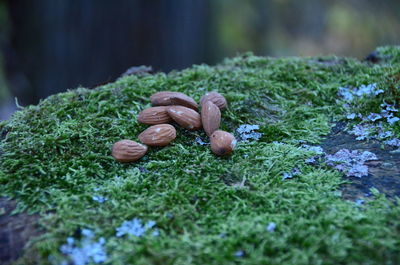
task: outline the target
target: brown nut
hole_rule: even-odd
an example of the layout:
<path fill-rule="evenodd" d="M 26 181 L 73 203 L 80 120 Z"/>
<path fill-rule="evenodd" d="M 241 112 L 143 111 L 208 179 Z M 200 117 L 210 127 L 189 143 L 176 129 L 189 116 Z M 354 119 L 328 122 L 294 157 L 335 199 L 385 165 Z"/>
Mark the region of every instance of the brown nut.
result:
<path fill-rule="evenodd" d="M 215 131 L 219 129 L 221 118 L 221 113 L 219 108 L 211 101 L 206 101 L 202 106 L 201 112 L 201 116 L 203 128 L 207 135 L 209 136 Z"/>
<path fill-rule="evenodd" d="M 196 111 L 198 110 L 198 105 L 192 98 L 187 96 L 183 94 L 184 95 L 178 95 L 171 97 L 172 106 L 173 105 L 179 105 L 187 107 L 192 109 Z"/>
<path fill-rule="evenodd" d="M 150 97 L 151 103 L 154 106 L 160 106 L 179 105 L 184 106 L 192 109 L 197 111 L 198 109 L 198 105 L 192 98 L 188 96 L 183 93 L 179 92 L 165 91 L 161 91 L 163 92 L 158 92 L 154 94 Z"/>
<path fill-rule="evenodd" d="M 112 148 L 112 155 L 117 161 L 122 162 L 133 162 L 137 160 L 138 160 L 145 155 L 148 149 L 147 146 L 141 144 L 134 141 L 128 140 L 122 140 L 115 143 Z"/>
<path fill-rule="evenodd" d="M 148 128 L 144 131 L 138 136 L 139 140 L 143 143 L 150 146 L 166 146 L 176 138 L 176 132 L 175 128 L 171 125 L 167 124 L 160 124 L 158 125 L 154 125 Z"/>
<path fill-rule="evenodd" d="M 222 95 L 217 92 L 208 92 L 202 97 L 200 101 L 200 105 L 203 106 L 205 102 L 210 101 L 211 101 L 220 108 L 221 111 L 227 107 L 227 103 L 226 99 Z"/>
<path fill-rule="evenodd" d="M 182 106 L 172 106 L 168 108 L 168 113 L 172 119 L 176 122 L 181 126 L 189 130 L 197 130 L 201 128 L 202 127 L 201 118 L 200 114 L 192 109 Z"/>
<path fill-rule="evenodd" d="M 223 156 L 228 155 L 233 151 L 235 147 L 237 142 L 234 136 L 231 134 L 227 132 L 221 130 L 217 130 L 210 136 L 211 148 L 212 152 L 217 155 L 219 156 Z"/>
<path fill-rule="evenodd" d="M 164 106 L 161 106 L 157 107 L 151 107 L 144 110 L 139 113 L 137 120 L 141 123 L 151 125 L 168 123 L 172 121 L 172 118 L 168 115 L 167 108 L 169 107 Z"/>

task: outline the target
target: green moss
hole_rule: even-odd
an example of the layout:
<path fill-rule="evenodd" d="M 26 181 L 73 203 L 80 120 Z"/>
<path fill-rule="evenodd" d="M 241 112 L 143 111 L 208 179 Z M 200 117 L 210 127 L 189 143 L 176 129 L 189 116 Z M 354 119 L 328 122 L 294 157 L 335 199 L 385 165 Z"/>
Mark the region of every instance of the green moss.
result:
<path fill-rule="evenodd" d="M 338 173 L 322 166 L 312 167 L 304 164 L 304 160 L 313 154 L 298 147 L 299 140 L 317 144 L 330 130 L 330 121 L 340 119 L 344 113 L 337 91 L 338 87 L 377 83 L 387 92 L 374 100 L 364 99 L 359 103 L 360 110 L 368 111 L 398 91 L 398 82 L 392 75 L 400 70 L 398 47 L 379 48 L 392 56 L 391 62 L 374 65 L 352 59 L 332 57 L 310 58 L 272 58 L 258 57 L 248 54 L 228 60 L 214 67 L 199 65 L 183 71 L 142 76 L 127 76 L 107 85 L 91 90 L 81 88 L 49 97 L 36 106 L 30 106 L 18 112 L 8 121 L 0 125 L 2 131 L 0 173 L 1 195 L 18 199 L 18 211 L 40 212 L 46 233 L 33 242 L 26 255 L 24 262 L 35 257 L 34 263 L 42 264 L 63 259 L 58 248 L 80 228 L 89 228 L 107 239 L 106 246 L 110 264 L 224 264 L 228 263 L 257 264 L 393 264 L 399 261 L 400 208 L 379 194 L 363 207 L 342 199 L 338 190 L 343 181 Z M 243 123 L 259 124 L 264 135 L 259 142 L 241 142 L 230 158 L 216 158 L 206 146 L 195 145 L 196 136 L 206 137 L 203 132 L 190 132 L 177 128 L 177 139 L 166 148 L 152 148 L 144 158 L 134 164 L 119 164 L 110 155 L 110 149 L 115 140 L 126 139 L 137 140 L 137 135 L 147 127 L 138 123 L 136 117 L 139 111 L 149 106 L 149 95 L 161 90 L 182 91 L 198 101 L 207 91 L 216 90 L 225 95 L 230 107 L 223 113 L 222 128 L 232 132 Z M 161 236 L 139 238 L 115 237 L 115 230 L 124 221 L 135 217 L 156 221 Z M 282 174 L 289 171 L 298 166 L 303 173 L 293 179 L 282 181 Z M 98 193 L 109 199 L 101 205 L 91 198 Z M 275 232 L 268 232 L 265 225 L 274 221 L 277 225 Z M 245 251 L 244 257 L 235 257 L 234 253 L 239 250 Z M 391 88 L 384 86 L 389 79 L 392 83 Z M 287 144 L 272 143 L 278 140 Z"/>
<path fill-rule="evenodd" d="M 377 48 L 377 52 L 380 57 L 383 57 L 384 60 L 388 61 L 393 64 L 397 64 L 400 63 L 400 46 L 383 46 L 385 47 L 381 47 Z"/>

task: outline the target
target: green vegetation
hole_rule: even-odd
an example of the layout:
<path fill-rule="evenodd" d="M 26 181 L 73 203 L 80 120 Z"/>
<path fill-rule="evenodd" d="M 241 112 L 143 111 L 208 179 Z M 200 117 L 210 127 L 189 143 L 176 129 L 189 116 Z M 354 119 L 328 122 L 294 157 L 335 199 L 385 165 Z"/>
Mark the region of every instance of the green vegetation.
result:
<path fill-rule="evenodd" d="M 276 56 L 291 54 L 313 56 L 329 52 L 342 56 L 354 56 L 358 58 L 364 58 L 373 48 L 382 43 L 393 44 L 399 43 L 400 27 L 400 13 L 396 12 L 400 7 L 400 2 L 395 0 L 386 1 L 384 5 L 370 1 L 355 2 L 349 1 L 321 1 L 317 0 L 299 1 L 291 0 L 266 2 L 262 0 L 243 1 L 239 0 L 215 0 L 210 2 L 213 17 L 212 21 L 213 29 L 216 34 L 212 36 L 213 45 L 211 51 L 214 58 L 220 58 L 224 56 L 234 55 L 238 51 L 254 51 L 260 54 L 268 54 Z"/>
<path fill-rule="evenodd" d="M 375 83 L 386 91 L 373 100 L 390 100 L 399 90 L 400 81 L 394 77 L 400 72 L 400 48 L 386 47 L 380 50 L 389 56 L 379 64 L 364 63 L 353 59 L 332 57 L 314 58 L 264 58 L 248 54 L 228 60 L 214 67 L 199 65 L 183 71 L 141 76 L 128 76 L 93 90 L 81 88 L 49 97 L 36 106 L 27 107 L 14 114 L 12 119 L 0 125 L 2 134 L 0 172 L 1 195 L 15 198 L 18 202 L 18 211 L 40 212 L 46 233 L 32 242 L 21 263 L 58 264 L 65 258 L 59 250 L 69 236 L 76 236 L 78 231 L 85 228 L 93 230 L 97 238 L 104 237 L 108 264 L 388 264 L 397 264 L 400 260 L 400 207 L 374 190 L 374 197 L 363 205 L 341 199 L 340 184 L 344 182 L 339 173 L 323 165 L 313 167 L 303 161 L 314 154 L 300 147 L 300 141 L 317 144 L 329 131 L 333 121 L 341 119 L 345 113 L 337 93 L 339 87 Z M 223 114 L 223 129 L 232 132 L 242 124 L 260 124 L 263 136 L 258 142 L 240 142 L 230 158 L 216 158 L 207 147 L 195 144 L 196 136 L 206 139 L 205 132 L 190 132 L 177 128 L 177 138 L 171 145 L 164 148 L 151 148 L 150 152 L 137 163 L 123 164 L 116 162 L 109 154 L 113 143 L 121 139 L 137 140 L 137 135 L 148 126 L 137 123 L 136 117 L 139 111 L 149 106 L 149 96 L 159 90 L 180 91 L 192 96 L 197 102 L 206 91 L 216 90 L 226 96 L 230 107 Z M 124 221 L 134 219 L 155 220 L 160 236 L 147 235 L 140 237 L 130 236 L 116 237 L 116 230 Z M 282 173 L 291 171 L 296 166 L 302 173 L 292 179 L 282 180 Z M 360 111 L 369 111 L 375 107 L 374 102 L 365 98 L 359 106 Z M 103 203 L 93 200 L 96 194 L 108 199 Z M 267 231 L 266 226 L 272 222 L 276 224 L 275 231 Z"/>

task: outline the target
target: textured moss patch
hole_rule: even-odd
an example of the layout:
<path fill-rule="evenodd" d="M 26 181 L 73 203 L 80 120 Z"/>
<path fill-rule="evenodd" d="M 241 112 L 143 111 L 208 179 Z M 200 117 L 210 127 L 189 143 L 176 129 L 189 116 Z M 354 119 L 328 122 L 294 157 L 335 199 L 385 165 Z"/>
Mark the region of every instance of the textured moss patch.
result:
<path fill-rule="evenodd" d="M 386 92 L 373 99 L 361 99 L 359 105 L 360 111 L 370 111 L 380 102 L 391 99 L 399 92 L 399 81 L 396 77 L 400 70 L 400 48 L 384 47 L 377 50 L 387 58 L 377 65 L 346 58 L 329 57 L 313 58 L 272 58 L 258 57 L 248 54 L 228 60 L 214 67 L 201 65 L 179 72 L 124 77 L 113 83 L 91 90 L 81 88 L 49 97 L 38 105 L 25 108 L 0 125 L 2 131 L 0 173 L 1 195 L 18 199 L 18 211 L 40 212 L 47 232 L 30 246 L 24 261 L 34 258 L 34 263 L 43 264 L 49 263 L 58 264 L 65 258 L 59 249 L 70 235 L 78 239 L 81 229 L 92 229 L 98 237 L 104 237 L 108 258 L 106 264 L 224 264 L 229 263 L 252 264 L 392 264 L 399 262 L 400 208 L 376 192 L 374 198 L 363 206 L 342 199 L 338 188 L 342 181 L 340 174 L 322 165 L 315 167 L 304 164 L 304 160 L 314 154 L 299 147 L 301 142 L 318 143 L 330 130 L 331 122 L 343 118 L 344 112 L 343 103 L 337 95 L 338 87 L 375 83 Z M 149 95 L 161 90 L 181 91 L 197 100 L 208 91 L 216 90 L 227 97 L 229 107 L 222 115 L 222 129 L 232 132 L 242 124 L 259 124 L 264 137 L 257 142 L 240 142 L 230 158 L 216 158 L 207 147 L 195 144 L 195 137 L 207 138 L 204 132 L 189 132 L 177 127 L 177 140 L 165 148 L 153 148 L 139 163 L 119 164 L 110 155 L 110 148 L 115 141 L 122 139 L 137 140 L 137 135 L 148 126 L 137 123 L 136 117 L 139 111 L 149 106 Z M 155 221 L 161 235 L 137 237 L 132 236 L 116 237 L 116 229 L 125 221 L 134 218 Z M 297 166 L 302 173 L 292 179 L 282 180 L 282 173 L 290 171 Z M 270 233 L 266 228 L 270 222 L 276 223 L 276 229 Z M 92 196 L 103 196 L 108 199 L 103 203 L 94 200 Z"/>

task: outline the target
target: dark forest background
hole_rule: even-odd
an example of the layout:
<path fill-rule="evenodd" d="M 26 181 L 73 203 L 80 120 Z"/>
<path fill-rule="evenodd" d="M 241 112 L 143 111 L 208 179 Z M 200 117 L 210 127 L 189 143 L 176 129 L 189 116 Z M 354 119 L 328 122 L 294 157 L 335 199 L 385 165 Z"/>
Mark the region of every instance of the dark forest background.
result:
<path fill-rule="evenodd" d="M 281 56 L 302 56 L 332 54 L 363 58 L 378 45 L 400 44 L 400 0 L 377 1 L 373 0 L 307 0 L 303 1 L 291 0 L 113 0 L 0 0 L 0 118 L 7 118 L 15 107 L 14 98 L 18 99 L 20 105 L 36 104 L 39 100 L 49 95 L 79 86 L 91 87 L 114 80 L 131 66 L 146 65 L 152 66 L 155 71 L 169 71 L 203 63 L 213 64 L 228 56 L 233 56 L 242 52 L 251 51 L 258 55 Z"/>

